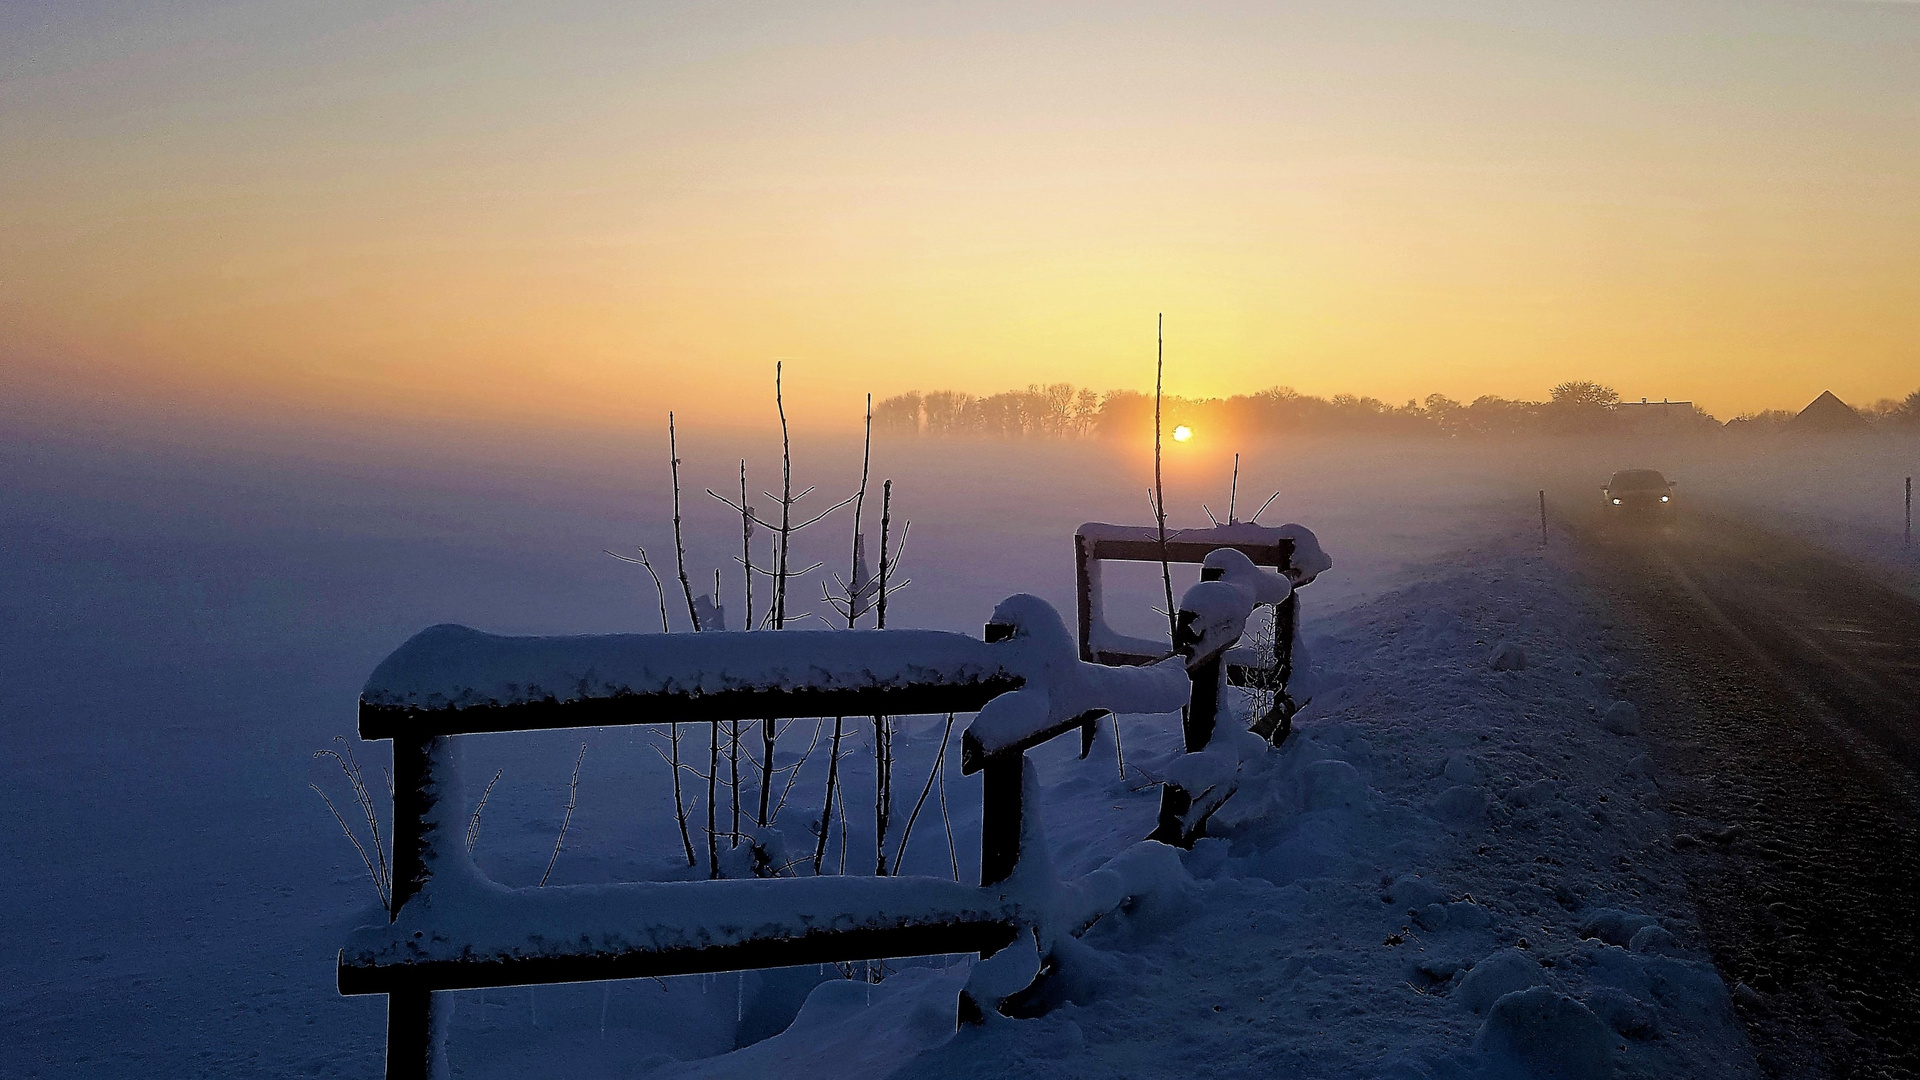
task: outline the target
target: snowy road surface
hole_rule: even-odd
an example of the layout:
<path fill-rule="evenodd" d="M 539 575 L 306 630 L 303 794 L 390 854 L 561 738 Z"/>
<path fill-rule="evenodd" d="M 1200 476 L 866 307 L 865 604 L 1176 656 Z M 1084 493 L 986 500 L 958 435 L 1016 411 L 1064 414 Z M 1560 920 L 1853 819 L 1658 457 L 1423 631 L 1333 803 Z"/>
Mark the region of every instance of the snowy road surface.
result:
<path fill-rule="evenodd" d="M 1621 648 L 1631 656 L 1630 693 L 1645 703 L 1656 775 L 1678 824 L 1681 861 L 1716 959 L 1728 980 L 1748 984 L 1735 998 L 1771 1073 L 1784 1076 L 1905 1076 L 1920 1071 L 1920 929 L 1912 918 L 1920 900 L 1920 602 L 1802 542 L 1733 518 L 1692 513 L 1670 532 L 1582 530 L 1590 579 L 1619 602 Z"/>

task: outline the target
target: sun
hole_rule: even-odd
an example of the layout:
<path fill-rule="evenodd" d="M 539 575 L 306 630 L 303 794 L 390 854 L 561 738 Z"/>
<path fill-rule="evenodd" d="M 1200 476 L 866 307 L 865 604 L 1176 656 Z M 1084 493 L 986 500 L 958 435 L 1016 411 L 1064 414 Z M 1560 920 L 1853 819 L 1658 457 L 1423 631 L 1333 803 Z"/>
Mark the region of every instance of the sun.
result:
<path fill-rule="evenodd" d="M 1192 436 L 1192 430 L 1187 425 L 1180 425 L 1175 427 L 1172 433 L 1173 439 L 1178 442 L 1184 442 L 1189 440 Z"/>

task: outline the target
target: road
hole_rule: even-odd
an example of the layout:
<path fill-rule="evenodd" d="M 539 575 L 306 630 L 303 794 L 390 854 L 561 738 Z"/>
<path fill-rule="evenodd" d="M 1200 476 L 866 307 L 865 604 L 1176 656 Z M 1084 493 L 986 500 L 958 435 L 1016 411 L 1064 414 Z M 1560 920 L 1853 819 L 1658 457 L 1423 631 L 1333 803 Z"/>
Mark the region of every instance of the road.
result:
<path fill-rule="evenodd" d="M 1690 512 L 1666 530 L 1608 528 L 1595 516 L 1572 523 L 1581 568 L 1618 616 L 1611 631 L 1630 662 L 1620 690 L 1642 708 L 1650 750 L 1704 932 L 1730 987 L 1767 1073 L 1783 1077 L 1920 1077 L 1920 710 L 1920 603 L 1821 550 L 1729 516 Z"/>

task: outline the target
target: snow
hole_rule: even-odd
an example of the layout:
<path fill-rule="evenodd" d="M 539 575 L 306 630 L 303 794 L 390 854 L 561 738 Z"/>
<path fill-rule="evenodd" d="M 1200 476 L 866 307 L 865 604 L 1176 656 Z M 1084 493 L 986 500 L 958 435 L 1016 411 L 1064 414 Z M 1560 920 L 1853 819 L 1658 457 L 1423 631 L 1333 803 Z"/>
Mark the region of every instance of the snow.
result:
<path fill-rule="evenodd" d="M 1105 710 L 1118 714 L 1155 714 L 1175 711 L 1187 703 L 1191 688 L 1184 661 L 1176 657 L 1145 667 L 1108 667 L 1079 661 L 1076 644 L 1056 610 L 1044 600 L 1028 594 L 1017 594 L 996 605 L 991 622 L 1014 627 L 1010 642 L 993 645 L 1010 654 L 1006 665 L 1026 680 L 1024 687 L 992 699 L 966 728 L 965 739 L 973 754 L 992 755 L 1090 710 Z"/>
<path fill-rule="evenodd" d="M 1294 552 L 1286 573 L 1295 586 L 1307 584 L 1332 567 L 1332 560 L 1322 549 L 1315 534 L 1305 526 L 1295 523 L 1272 527 L 1237 521 L 1204 528 L 1169 529 L 1166 536 L 1167 543 L 1223 545 L 1230 544 L 1273 546 L 1284 540 L 1294 541 Z M 1088 521 L 1078 527 L 1075 534 L 1093 541 L 1127 541 L 1160 543 L 1160 533 L 1157 526 L 1140 526 Z"/>
<path fill-rule="evenodd" d="M 1060 978 L 1074 988 L 1054 1011 L 1005 1032 L 963 1033 L 913 1061 L 912 1075 L 1179 1075 L 1201 1046 L 1215 1072 L 1315 1076 L 1499 1077 L 1544 1075 L 1755 1076 L 1727 991 L 1703 953 L 1665 839 L 1669 830 L 1632 738 L 1612 735 L 1593 719 L 1607 704 L 1604 654 L 1593 617 L 1557 567 L 1518 536 L 1443 555 L 1400 589 L 1315 627 L 1314 701 L 1281 751 L 1243 763 L 1238 793 L 1213 816 L 1211 835 L 1182 859 L 1195 877 L 1181 903 L 1103 918 L 1064 959 Z M 1486 662 L 1488 643 L 1501 638 L 1528 651 L 1527 669 L 1498 671 Z"/>
<path fill-rule="evenodd" d="M 1281 750 L 1234 756 L 1233 793 L 1191 853 L 1142 842 L 1158 812 L 1157 780 L 1181 762 L 1177 718 L 1145 708 L 1120 718 L 1128 773 L 1119 777 L 1111 724 L 1083 762 L 1071 738 L 1032 751 L 1045 813 L 1051 928 L 1105 910 L 1082 936 L 1058 936 L 1039 1016 L 954 1031 L 951 1006 L 976 969 L 964 956 L 894 964 L 878 985 L 821 967 L 447 994 L 456 1076 L 674 1077 L 1101 1076 L 1493 1077 L 1536 1066 L 1544 1031 L 1568 1047 L 1604 1024 L 1615 1076 L 1746 1076 L 1756 1073 L 1667 848 L 1673 836 L 1634 736 L 1602 726 L 1615 698 L 1593 604 L 1524 532 L 1536 484 L 1482 454 L 1449 447 L 1346 444 L 1248 456 L 1243 486 L 1271 476 L 1289 516 L 1309 521 L 1340 558 L 1304 599 L 1303 712 Z M 652 585 L 599 553 L 624 537 L 670 553 L 661 489 L 634 490 L 665 461 L 608 443 L 567 458 L 470 446 L 383 458 L 351 441 L 295 451 L 274 443 L 220 456 L 96 437 L 1 443 L 8 510 L 0 608 L 8 638 L 0 745 L 11 765 L 0 857 L 21 889 L 0 932 L 0 1055 L 10 1076 L 365 1075 L 378 1070 L 384 1015 L 379 999 L 336 995 L 334 953 L 353 930 L 381 918 L 358 861 L 305 783 L 332 783 L 306 756 L 352 726 L 354 695 L 382 657 L 424 624 L 455 621 L 530 636 L 657 626 Z M 684 882 L 666 769 L 644 729 L 594 729 L 465 739 L 472 781 L 502 770 L 473 856 L 536 922 L 592 922 Z M 896 512 L 913 517 L 912 588 L 889 600 L 889 623 L 977 634 L 993 599 L 1019 590 L 1071 604 L 1071 530 L 1079 519 L 1127 514 L 1139 500 L 1138 470 L 1098 447 L 912 446 L 895 460 Z M 1473 971 L 1510 949 L 1536 960 L 1538 973 L 1480 1014 L 1455 994 Z M 977 867 L 978 777 L 962 777 L 956 738 L 945 768 L 962 879 Z M 945 717 L 901 717 L 900 790 L 926 780 Z M 914 833 L 905 875 L 950 878 L 937 795 Z M 773 832 L 809 852 L 820 800 L 815 757 Z M 1160 627 L 1157 566 L 1144 598 L 1108 593 L 1114 626 L 1138 634 Z M 688 520 L 702 571 L 737 552 L 738 519 Z M 580 804 L 549 887 L 539 890 L 581 741 Z M 1223 472 L 1175 478 L 1174 516 L 1190 521 Z M 810 530 L 795 557 L 846 566 L 846 532 Z M 695 475 L 731 476 L 740 446 L 682 447 Z M 856 800 L 872 790 L 872 755 L 862 732 L 842 766 Z M 1797 503 L 1840 466 L 1781 474 Z M 872 821 L 850 818 L 851 870 L 872 853 Z M 820 469 L 822 482 L 858 479 L 858 448 Z M 1525 651 L 1525 668 L 1494 668 L 1499 641 Z M 783 764 L 807 745 L 805 727 L 782 739 Z M 1705 465 L 1679 473 L 1689 494 L 1707 483 Z M 522 932 L 491 942 L 499 948 L 543 948 Z M 705 724 L 682 751 L 705 766 Z M 1877 493 L 1880 478 L 1860 477 L 1836 488 Z M 379 745 L 360 747 L 378 785 Z M 507 688 L 460 678 L 478 696 Z"/>
<path fill-rule="evenodd" d="M 949 632 L 918 630 L 808 630 L 683 634 L 635 634 L 547 637 L 505 637 L 444 623 L 419 632 L 381 663 L 362 689 L 362 700 L 371 705 L 431 709 L 506 705 L 548 700 L 564 702 L 639 694 L 707 695 L 733 690 L 859 690 L 897 688 L 913 683 L 964 687 L 1009 675 L 1009 649 L 996 649 L 975 638 Z"/>
<path fill-rule="evenodd" d="M 1286 539 L 1294 542 L 1294 552 L 1285 571 L 1262 571 L 1239 549 L 1222 547 L 1208 553 L 1202 568 L 1222 571 L 1225 580 L 1242 587 L 1253 597 L 1252 603 L 1275 604 L 1285 601 L 1293 588 L 1308 584 L 1333 565 L 1312 531 L 1295 523 L 1276 527 L 1234 522 L 1205 529 L 1170 530 L 1167 543 L 1230 544 L 1273 546 Z M 1135 656 L 1163 656 L 1171 651 L 1167 642 L 1118 632 L 1108 624 L 1104 568 L 1106 560 L 1099 557 L 1096 548 L 1086 567 L 1090 598 L 1089 645 L 1094 652 Z M 1087 521 L 1078 527 L 1075 534 L 1089 541 L 1159 542 L 1159 528 Z M 1183 601 L 1181 608 L 1195 611 Z"/>
<path fill-rule="evenodd" d="M 1024 914 L 1016 900 L 999 891 L 930 878 L 845 876 L 508 888 L 479 876 L 448 873 L 444 860 L 430 885 L 390 924 L 359 928 L 350 936 L 342 958 L 349 966 L 382 968 L 437 961 L 486 962 L 534 958 L 589 957 L 726 946 L 775 937 L 798 938 L 820 932 L 974 922 L 1038 922 L 1038 913 Z"/>

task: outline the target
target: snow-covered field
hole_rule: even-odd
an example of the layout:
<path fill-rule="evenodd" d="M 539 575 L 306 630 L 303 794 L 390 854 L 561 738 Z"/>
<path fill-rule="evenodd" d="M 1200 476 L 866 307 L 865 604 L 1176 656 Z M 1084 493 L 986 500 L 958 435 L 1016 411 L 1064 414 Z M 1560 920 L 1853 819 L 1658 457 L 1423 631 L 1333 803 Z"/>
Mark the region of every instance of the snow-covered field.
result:
<path fill-rule="evenodd" d="M 1451 448 L 1318 444 L 1242 461 L 1241 513 L 1279 489 L 1266 521 L 1301 521 L 1316 530 L 1336 567 L 1303 593 L 1312 702 L 1290 740 L 1216 820 L 1217 829 L 1149 899 L 1102 921 L 1065 955 L 1047 1015 L 954 1032 L 949 1022 L 964 960 L 909 966 L 875 985 L 808 970 L 459 994 L 450 1057 L 463 1075 L 764 1076 L 1116 1075 L 1481 1076 L 1513 1074 L 1545 1047 L 1570 1075 L 1742 1075 L 1748 1055 L 1721 982 L 1702 958 L 1628 711 L 1614 706 L 1593 610 L 1529 529 L 1548 463 Z M 352 729 L 354 695 L 379 659 L 418 628 L 448 620 L 506 633 L 600 632 L 658 627 L 651 586 L 601 548 L 670 552 L 662 451 L 412 446 L 406 459 L 344 443 L 197 449 L 148 438 L 111 442 L 22 427 L 6 440 L 0 605 L 6 873 L 19 885 L 0 933 L 0 1075 L 368 1075 L 378 1070 L 383 1014 L 379 999 L 342 999 L 332 991 L 334 950 L 378 909 L 357 858 L 306 784 L 336 780 L 310 753 Z M 877 444 L 875 462 L 913 526 L 895 624 L 975 631 L 1000 597 L 1030 590 L 1071 611 L 1071 528 L 1083 520 L 1146 520 L 1145 465 L 1097 445 Z M 474 737 L 468 775 L 500 773 L 474 854 L 497 881 L 531 885 L 546 867 L 579 744 L 589 746 L 556 882 L 682 875 L 666 772 L 645 732 L 613 730 Z M 1054 861 L 1063 874 L 1081 874 L 1124 852 L 1150 829 L 1178 724 L 1168 717 L 1128 719 L 1124 781 L 1108 734 L 1083 763 L 1066 740 L 1036 752 Z M 697 489 L 734 483 L 736 446 L 718 437 L 683 442 L 696 582 L 736 551 L 738 525 Z M 950 768 L 953 850 L 937 816 L 916 826 L 907 869 L 968 877 L 977 865 L 978 786 Z M 1231 459 L 1217 454 L 1170 470 L 1176 524 L 1204 524 L 1200 501 L 1222 513 Z M 801 444 L 802 480 L 844 492 L 858 472 L 857 446 Z M 917 717 L 899 736 L 899 790 L 919 793 L 942 723 Z M 1148 632 L 1155 580 L 1112 581 L 1117 629 Z M 802 561 L 845 559 L 846 523 L 837 515 L 808 533 Z M 856 812 L 847 824 L 850 869 L 871 858 L 872 824 Z M 874 775 L 868 754 L 847 759 L 855 810 Z M 765 442 L 745 445 L 759 487 L 775 475 Z"/>

